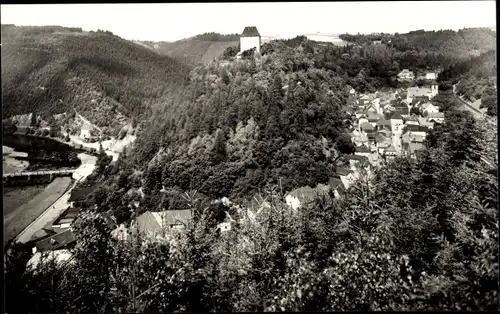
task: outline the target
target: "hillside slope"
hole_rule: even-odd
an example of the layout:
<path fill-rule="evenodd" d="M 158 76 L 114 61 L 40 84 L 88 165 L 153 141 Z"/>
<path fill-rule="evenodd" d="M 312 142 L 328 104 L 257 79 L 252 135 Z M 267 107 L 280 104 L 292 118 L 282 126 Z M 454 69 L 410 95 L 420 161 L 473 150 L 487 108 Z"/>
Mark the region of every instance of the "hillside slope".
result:
<path fill-rule="evenodd" d="M 93 123 L 101 127 L 124 123 L 132 118 L 136 119 L 147 112 L 151 104 L 165 98 L 186 82 L 188 70 L 183 64 L 168 57 L 160 55 L 146 48 L 120 38 L 108 32 L 84 32 L 79 29 L 71 29 L 59 27 L 28 27 L 2 26 L 2 106 L 4 117 L 34 112 L 44 118 L 57 114 L 69 112 L 75 109 Z"/>
<path fill-rule="evenodd" d="M 469 28 L 456 31 L 451 30 L 429 31 L 420 30 L 402 34 L 353 35 L 346 34 L 340 35 L 340 38 L 346 41 L 360 45 L 370 43 L 374 40 L 382 40 L 383 43 L 401 52 L 432 52 L 442 54 L 457 60 L 467 58 L 475 53 L 483 53 L 496 48 L 496 33 L 488 28 Z"/>
<path fill-rule="evenodd" d="M 181 61 L 191 66 L 199 64 L 207 64 L 215 58 L 219 57 L 228 47 L 237 47 L 239 44 L 239 35 L 223 35 L 215 33 L 206 33 L 203 34 L 173 42 L 157 42 L 143 41 L 142 43 L 151 47 L 157 52 Z"/>

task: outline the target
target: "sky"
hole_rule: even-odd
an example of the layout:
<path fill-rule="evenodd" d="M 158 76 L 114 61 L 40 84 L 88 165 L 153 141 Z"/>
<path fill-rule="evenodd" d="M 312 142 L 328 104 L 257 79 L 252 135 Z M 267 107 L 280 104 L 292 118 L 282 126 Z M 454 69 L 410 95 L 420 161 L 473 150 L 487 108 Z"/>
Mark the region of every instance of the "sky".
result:
<path fill-rule="evenodd" d="M 429 30 L 450 29 L 456 30 L 466 27 L 496 27 L 496 12 L 495 1 L 415 1 L 379 2 L 326 2 L 208 3 L 97 4 L 72 4 L 0 5 L 2 24 L 29 25 L 37 26 L 46 25 L 56 25 L 81 28 L 87 31 L 101 29 L 110 31 L 123 38 L 131 40 L 174 41 L 207 32 L 216 32 L 224 34 L 241 33 L 245 26 L 256 26 L 262 36 L 281 36 L 285 37 L 319 32 L 331 34 L 350 33 L 370 33 L 374 32 L 401 33 L 421 29 Z"/>

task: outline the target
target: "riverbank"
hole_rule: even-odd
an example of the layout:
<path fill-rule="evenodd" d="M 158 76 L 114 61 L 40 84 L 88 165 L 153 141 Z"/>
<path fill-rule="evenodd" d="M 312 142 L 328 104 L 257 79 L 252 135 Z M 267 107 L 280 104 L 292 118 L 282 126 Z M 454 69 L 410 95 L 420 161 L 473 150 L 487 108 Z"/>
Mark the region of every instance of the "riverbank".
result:
<path fill-rule="evenodd" d="M 29 167 L 29 162 L 25 160 L 20 160 L 15 157 L 27 157 L 28 155 L 27 153 L 15 151 L 13 148 L 3 145 L 2 148 L 2 155 L 3 173 L 12 173 L 19 172 L 23 171 Z"/>
<path fill-rule="evenodd" d="M 72 191 L 78 183 L 83 180 L 94 171 L 97 159 L 96 157 L 81 153 L 78 156 L 83 163 L 77 168 L 72 177 L 75 181 L 56 201 L 45 207 L 46 210 L 39 214 L 38 217 L 21 232 L 16 239 L 17 242 L 25 243 L 30 241 L 34 233 L 35 233 L 49 223 L 54 221 L 70 206 L 69 201 Z"/>

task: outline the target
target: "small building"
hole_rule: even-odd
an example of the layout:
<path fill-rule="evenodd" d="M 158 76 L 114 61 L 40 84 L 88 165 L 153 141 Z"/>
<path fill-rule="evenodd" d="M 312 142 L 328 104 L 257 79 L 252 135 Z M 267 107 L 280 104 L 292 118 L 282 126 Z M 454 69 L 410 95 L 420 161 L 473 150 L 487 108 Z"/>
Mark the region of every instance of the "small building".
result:
<path fill-rule="evenodd" d="M 444 122 L 445 117 L 443 112 L 437 112 L 435 113 L 429 113 L 427 116 L 427 121 L 431 122 L 442 123 Z"/>
<path fill-rule="evenodd" d="M 91 132 L 92 128 L 88 123 L 84 123 L 81 128 L 80 135 L 81 138 L 88 139 L 92 137 L 92 136 Z"/>
<path fill-rule="evenodd" d="M 393 133 L 400 133 L 404 124 L 403 123 L 403 118 L 399 113 L 395 112 L 389 116 L 389 119 L 391 124 L 391 128 Z"/>
<path fill-rule="evenodd" d="M 407 80 L 414 80 L 415 78 L 415 74 L 407 69 L 403 69 L 397 76 L 398 76 L 398 80 L 404 81 Z"/>
<path fill-rule="evenodd" d="M 57 234 L 48 237 L 39 241 L 35 245 L 36 251 L 40 252 L 51 251 L 67 248 L 76 242 L 76 239 L 71 229 L 67 229 L 67 230 Z"/>
<path fill-rule="evenodd" d="M 370 148 L 364 145 L 362 145 L 355 148 L 355 155 L 362 156 L 367 156 L 372 153 L 371 152 Z"/>
<path fill-rule="evenodd" d="M 360 129 L 364 132 L 368 134 L 369 133 L 373 133 L 375 130 L 375 126 L 372 124 L 368 122 L 366 122 L 360 125 Z"/>
<path fill-rule="evenodd" d="M 439 112 L 439 107 L 432 104 L 433 103 L 428 102 L 421 105 L 421 109 L 423 114 L 435 113 Z"/>
<path fill-rule="evenodd" d="M 387 160 L 394 158 L 397 156 L 397 152 L 395 148 L 391 145 L 384 149 L 384 158 Z"/>
<path fill-rule="evenodd" d="M 372 41 L 373 45 L 382 45 L 382 40 L 378 39 L 380 40 L 374 40 Z"/>
<path fill-rule="evenodd" d="M 366 167 L 370 165 L 368 157 L 366 156 L 354 154 L 355 155 L 349 155 L 348 157 L 351 168 L 359 166 L 364 167 Z"/>
<path fill-rule="evenodd" d="M 429 100 L 436 96 L 438 93 L 438 86 L 437 82 L 433 81 L 432 83 L 431 81 L 430 87 L 417 87 L 419 86 L 408 88 L 407 93 L 407 97 L 406 99 L 408 104 L 412 103 L 413 99 L 417 99 L 423 101 Z"/>
<path fill-rule="evenodd" d="M 424 117 L 418 117 L 420 125 L 428 128 L 429 129 L 433 129 L 434 127 L 434 122 L 430 122 Z"/>
<path fill-rule="evenodd" d="M 437 78 L 437 73 L 433 72 L 427 72 L 425 76 L 425 79 L 428 80 L 436 80 Z"/>
<path fill-rule="evenodd" d="M 231 222 L 223 222 L 218 224 L 217 225 L 217 230 L 221 233 L 226 232 L 231 230 Z"/>
<path fill-rule="evenodd" d="M 348 176 L 353 173 L 353 171 L 347 168 L 343 167 L 336 167 L 336 173 L 341 176 Z"/>
<path fill-rule="evenodd" d="M 377 131 L 386 129 L 390 131 L 392 130 L 391 128 L 391 124 L 390 120 L 385 119 L 384 115 L 383 117 L 382 115 L 378 121 L 377 120 L 376 127 Z"/>
<path fill-rule="evenodd" d="M 376 126 L 378 121 L 380 120 L 381 116 L 380 114 L 372 112 L 369 112 L 367 116 L 368 123 L 372 124 L 374 127 Z"/>
<path fill-rule="evenodd" d="M 248 26 L 246 27 L 245 27 L 240 37 L 240 53 L 241 53 L 247 50 L 255 48 L 256 52 L 260 53 L 261 43 L 261 38 L 260 34 L 255 26 Z"/>

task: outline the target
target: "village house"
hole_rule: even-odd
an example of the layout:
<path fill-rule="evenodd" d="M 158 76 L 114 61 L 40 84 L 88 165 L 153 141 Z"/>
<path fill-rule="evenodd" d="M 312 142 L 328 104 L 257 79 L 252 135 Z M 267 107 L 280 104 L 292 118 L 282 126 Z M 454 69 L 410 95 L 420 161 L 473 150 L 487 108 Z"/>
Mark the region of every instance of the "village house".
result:
<path fill-rule="evenodd" d="M 425 76 L 425 79 L 428 80 L 436 80 L 437 78 L 437 73 L 433 72 L 427 72 Z"/>
<path fill-rule="evenodd" d="M 382 40 L 374 40 L 372 41 L 373 45 L 382 45 Z"/>
<path fill-rule="evenodd" d="M 423 150 L 424 149 L 424 145 L 420 143 L 410 143 L 409 146 L 409 155 L 412 159 L 416 159 L 418 155 L 418 152 Z"/>
<path fill-rule="evenodd" d="M 438 93 L 438 86 L 437 82 L 433 81 L 432 83 L 431 81 L 430 87 L 419 87 L 417 86 L 408 88 L 407 92 L 407 96 L 406 100 L 408 104 L 411 104 L 413 100 L 414 99 L 418 98 L 420 100 L 429 100 L 436 96 Z"/>
<path fill-rule="evenodd" d="M 357 133 L 359 133 L 359 135 L 357 135 L 353 138 L 353 142 L 354 142 L 356 146 L 367 145 L 369 140 L 367 134 L 364 132 L 362 131 Z"/>
<path fill-rule="evenodd" d="M 395 158 L 397 155 L 397 150 L 391 145 L 384 149 L 384 153 L 383 155 L 385 160 L 389 160 Z"/>
<path fill-rule="evenodd" d="M 444 114 L 443 112 L 435 112 L 427 114 L 427 121 L 431 122 L 442 123 L 443 123 L 445 119 Z"/>
<path fill-rule="evenodd" d="M 36 242 L 34 249 L 34 253 L 39 252 L 53 251 L 68 248 L 77 241 L 72 230 L 68 228 L 66 231 L 53 235 Z"/>
<path fill-rule="evenodd" d="M 184 229 L 192 219 L 192 215 L 191 210 L 167 210 L 169 211 L 155 212 L 148 211 L 142 214 L 133 222 L 132 227 L 128 230 L 122 225 L 113 230 L 111 234 L 115 239 L 128 240 L 130 235 L 130 230 L 135 230 L 142 235 L 149 238 L 163 238 L 172 231 Z"/>
<path fill-rule="evenodd" d="M 427 102 L 422 104 L 421 104 L 420 108 L 422 112 L 422 114 L 436 113 L 439 112 L 439 107 L 432 104 L 433 103 Z"/>
<path fill-rule="evenodd" d="M 424 117 L 418 117 L 419 123 L 420 125 L 428 128 L 429 129 L 433 129 L 434 127 L 434 122 L 430 122 Z"/>
<path fill-rule="evenodd" d="M 368 133 L 373 133 L 375 130 L 375 126 L 367 121 L 360 125 L 360 130 L 368 135 Z"/>
<path fill-rule="evenodd" d="M 376 123 L 376 128 L 377 132 L 382 130 L 386 130 L 390 132 L 392 131 L 392 128 L 390 120 L 388 120 L 383 116 L 381 116 L 379 120 Z"/>
<path fill-rule="evenodd" d="M 391 131 L 394 133 L 400 133 L 402 132 L 403 122 L 403 118 L 399 113 L 395 112 L 394 112 L 387 117 L 391 124 Z"/>
<path fill-rule="evenodd" d="M 84 123 L 81 128 L 80 135 L 81 138 L 86 139 L 90 139 L 92 136 L 91 132 L 92 130 L 92 126 L 87 123 Z"/>
<path fill-rule="evenodd" d="M 371 124 L 374 128 L 376 126 L 378 121 L 380 120 L 381 116 L 381 115 L 377 113 L 369 112 L 367 115 L 367 122 Z"/>
<path fill-rule="evenodd" d="M 409 80 L 414 80 L 415 78 L 415 76 L 413 72 L 408 70 L 409 69 L 404 69 L 396 76 L 398 76 L 398 80 L 402 81 Z"/>
<path fill-rule="evenodd" d="M 246 27 L 245 27 L 240 37 L 240 53 L 241 53 L 247 50 L 255 48 L 257 53 L 260 53 L 261 43 L 261 38 L 260 34 L 255 26 L 248 26 Z"/>
<path fill-rule="evenodd" d="M 369 160 L 367 156 L 360 155 L 358 154 L 353 154 L 355 155 L 350 155 L 348 156 L 349 162 L 351 169 L 355 169 L 358 167 L 365 168 L 369 166 L 370 165 Z"/>
<path fill-rule="evenodd" d="M 377 146 L 377 150 L 378 154 L 383 155 L 384 150 L 390 146 L 391 146 L 392 142 L 390 137 L 384 135 L 379 133 L 376 137 Z"/>
<path fill-rule="evenodd" d="M 357 146 L 355 149 L 355 153 L 353 154 L 360 156 L 364 156 L 366 157 L 371 154 L 371 151 L 369 147 L 365 145 L 360 145 L 362 146 Z"/>

